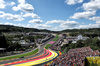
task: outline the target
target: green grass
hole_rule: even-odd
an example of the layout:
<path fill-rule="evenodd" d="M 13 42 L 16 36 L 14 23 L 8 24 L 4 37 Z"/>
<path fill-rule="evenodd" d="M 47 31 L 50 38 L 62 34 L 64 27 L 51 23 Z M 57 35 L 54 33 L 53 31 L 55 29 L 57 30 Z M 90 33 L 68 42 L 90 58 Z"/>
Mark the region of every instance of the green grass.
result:
<path fill-rule="evenodd" d="M 55 41 L 59 38 L 59 35 L 56 35 L 56 38 L 52 40 Z"/>
<path fill-rule="evenodd" d="M 19 58 L 25 56 L 29 56 L 37 53 L 39 49 L 35 49 L 35 50 L 28 53 L 17 55 L 9 57 L 1 58 L 0 57 L 0 62 L 2 60 L 6 60 L 10 59 Z"/>
<path fill-rule="evenodd" d="M 47 49 L 53 44 L 48 44 L 44 47 Z"/>
<path fill-rule="evenodd" d="M 66 50 L 65 48 L 64 51 L 62 53 L 63 55 L 66 51 Z"/>

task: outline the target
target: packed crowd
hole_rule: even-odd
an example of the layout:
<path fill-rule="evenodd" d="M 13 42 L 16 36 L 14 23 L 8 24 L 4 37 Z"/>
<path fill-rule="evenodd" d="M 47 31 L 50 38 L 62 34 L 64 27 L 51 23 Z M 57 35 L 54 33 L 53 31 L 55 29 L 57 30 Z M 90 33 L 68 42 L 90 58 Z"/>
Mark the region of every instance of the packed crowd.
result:
<path fill-rule="evenodd" d="M 58 58 L 54 59 L 53 62 L 48 66 L 84 66 L 85 58 L 87 56 L 95 56 L 99 55 L 99 51 L 97 50 L 93 51 L 90 47 L 85 47 L 81 48 L 71 49 L 68 51 L 68 53 L 62 55 Z"/>

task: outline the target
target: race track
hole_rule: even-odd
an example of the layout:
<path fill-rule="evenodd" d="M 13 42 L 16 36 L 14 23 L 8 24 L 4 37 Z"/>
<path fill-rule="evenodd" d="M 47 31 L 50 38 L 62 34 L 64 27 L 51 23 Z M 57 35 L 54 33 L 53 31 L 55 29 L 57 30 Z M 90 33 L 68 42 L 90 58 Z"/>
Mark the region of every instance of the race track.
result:
<path fill-rule="evenodd" d="M 1 65 L 0 66 L 31 66 L 41 64 L 49 61 L 53 59 L 59 55 L 55 52 L 47 49 L 44 49 L 44 53 L 42 55 L 30 58 L 18 61 L 14 62 L 8 63 Z"/>

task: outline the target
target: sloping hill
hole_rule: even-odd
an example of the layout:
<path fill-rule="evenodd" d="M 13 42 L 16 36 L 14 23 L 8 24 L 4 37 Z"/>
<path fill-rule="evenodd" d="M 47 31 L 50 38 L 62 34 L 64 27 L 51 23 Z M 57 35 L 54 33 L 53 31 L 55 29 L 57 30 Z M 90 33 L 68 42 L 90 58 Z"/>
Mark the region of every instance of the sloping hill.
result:
<path fill-rule="evenodd" d="M 0 32 L 50 32 L 50 30 L 42 29 L 31 28 L 27 28 L 21 27 L 10 25 L 0 25 Z"/>

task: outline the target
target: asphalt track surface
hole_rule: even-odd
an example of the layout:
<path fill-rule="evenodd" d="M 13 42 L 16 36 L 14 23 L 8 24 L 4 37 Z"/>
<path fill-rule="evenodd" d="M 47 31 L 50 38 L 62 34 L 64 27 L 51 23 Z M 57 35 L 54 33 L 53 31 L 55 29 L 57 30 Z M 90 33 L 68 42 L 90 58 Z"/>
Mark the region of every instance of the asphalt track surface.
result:
<path fill-rule="evenodd" d="M 57 56 L 58 54 L 50 50 L 44 49 L 44 54 L 43 54 L 39 56 L 28 59 L 14 62 L 10 63 L 4 64 L 4 66 L 31 66 L 43 63 L 51 60 Z"/>
<path fill-rule="evenodd" d="M 34 63 L 33 65 L 36 63 L 37 63 L 37 61 L 36 61 L 37 58 L 39 60 L 40 59 L 41 63 L 39 63 L 39 61 L 38 62 L 39 64 L 44 63 L 44 59 L 41 60 L 41 58 L 45 58 L 46 57 L 45 63 L 46 61 L 50 61 L 46 59 L 49 58 L 50 51 L 49 53 L 47 52 L 48 51 L 43 49 L 45 45 L 46 45 L 48 42 L 55 38 L 53 38 L 43 44 L 43 45 L 42 44 L 40 48 L 38 53 L 32 56 L 29 56 L 30 57 L 18 58 L 19 59 L 7 60 L 7 61 L 2 61 L 0 63 L 1 66 L 12 66 L 12 65 L 8 65 L 12 63 L 12 64 L 15 64 L 15 63 L 28 63 L 29 64 L 28 62 L 31 62 Z M 55 54 L 55 56 L 54 57 L 58 55 L 55 52 L 51 51 L 53 55 Z M 31 66 L 31 65 L 24 65 L 24 66 Z M 17 66 L 23 66 L 23 65 L 17 65 Z M 35 63 L 33 61 L 36 61 Z M 2 65 L 2 64 L 4 64 Z M 47 56 L 47 57 L 46 56 Z M 53 59 L 53 58 L 52 58 Z M 15 66 L 15 65 L 14 65 Z"/>

